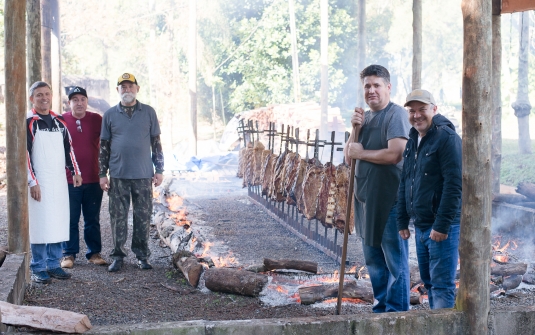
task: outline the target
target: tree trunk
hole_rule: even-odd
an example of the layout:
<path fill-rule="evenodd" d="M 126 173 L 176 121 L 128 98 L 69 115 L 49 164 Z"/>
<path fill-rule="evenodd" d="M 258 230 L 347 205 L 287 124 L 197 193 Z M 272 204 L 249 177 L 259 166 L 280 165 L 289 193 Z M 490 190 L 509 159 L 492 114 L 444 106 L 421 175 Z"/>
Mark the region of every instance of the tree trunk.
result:
<path fill-rule="evenodd" d="M 421 88 L 421 82 L 422 60 L 422 0 L 413 0 L 413 50 L 412 73 L 412 90 Z"/>
<path fill-rule="evenodd" d="M 34 328 L 59 332 L 70 333 L 83 333 L 92 328 L 90 321 L 86 315 L 63 310 L 43 307 L 25 306 L 14 305 L 6 302 L 0 301 L 0 310 L 2 323 L 17 326 L 28 326 Z M 19 2 L 24 3 L 24 1 Z"/>
<path fill-rule="evenodd" d="M 501 41 L 501 29 L 500 0 L 493 0 L 492 33 L 492 108 L 493 112 L 492 151 L 492 169 L 493 175 L 492 188 L 493 194 L 500 194 L 500 188 L 501 156 L 502 139 L 501 130 L 502 105 L 501 96 L 501 65 L 502 59 L 501 50 L 502 46 Z"/>
<path fill-rule="evenodd" d="M 282 260 L 276 260 L 264 258 L 264 266 L 267 271 L 278 269 L 292 269 L 309 272 L 316 274 L 317 272 L 317 263 L 315 262 L 295 260 L 290 260 L 286 259 Z"/>
<path fill-rule="evenodd" d="M 366 60 L 366 0 L 358 0 L 358 47 L 357 68 L 359 73 L 365 68 Z M 365 108 L 365 105 L 363 89 L 359 76 L 357 87 L 357 99 L 356 106 L 361 108 Z"/>
<path fill-rule="evenodd" d="M 296 25 L 294 0 L 288 0 L 289 4 L 290 28 L 290 34 L 292 49 L 292 63 L 293 75 L 294 97 L 294 103 L 301 103 L 300 81 L 299 76 L 299 64 L 298 57 L 297 38 Z"/>
<path fill-rule="evenodd" d="M 27 6 L 26 12 L 27 18 L 27 53 L 28 75 L 28 81 L 30 85 L 35 82 L 42 80 L 41 59 L 41 11 L 40 0 L 26 0 Z"/>
<path fill-rule="evenodd" d="M 60 114 L 63 113 L 63 102 L 62 98 L 65 93 L 62 83 L 61 66 L 61 48 L 60 25 L 60 9 L 59 0 L 49 0 L 50 7 L 51 37 L 51 80 L 50 84 L 52 87 L 53 94 L 52 101 L 52 110 Z"/>
<path fill-rule="evenodd" d="M 491 158 L 491 135 L 492 131 L 490 85 L 492 77 L 491 68 L 492 58 L 491 2 L 484 0 L 462 0 L 464 35 L 462 105 L 463 131 L 463 169 L 461 233 L 460 244 L 460 284 L 458 292 L 456 306 L 466 313 L 469 335 L 488 334 L 488 316 L 490 308 L 489 282 L 491 247 L 491 167 L 489 163 Z"/>
<path fill-rule="evenodd" d="M 321 69 L 321 107 L 320 130 L 321 138 L 326 138 L 327 133 L 328 117 L 328 47 L 328 15 L 329 5 L 328 0 L 320 0 L 321 26 L 321 47 L 320 49 L 321 53 L 320 57 Z"/>
<path fill-rule="evenodd" d="M 52 27 L 51 16 L 51 6 L 50 4 L 51 0 L 41 0 L 41 44 L 42 66 L 42 80 L 50 84 L 52 83 L 52 75 L 51 42 Z"/>
<path fill-rule="evenodd" d="M 228 268 L 211 268 L 207 270 L 206 269 L 204 277 L 206 287 L 212 291 L 217 292 L 221 292 L 255 297 L 258 296 L 268 281 L 268 276 L 247 271 Z"/>
<path fill-rule="evenodd" d="M 175 267 L 181 270 L 190 285 L 194 287 L 198 287 L 199 280 L 202 273 L 203 268 L 196 257 L 192 253 L 188 252 L 181 251 L 173 255 L 172 260 Z"/>
<path fill-rule="evenodd" d="M 25 47 L 25 20 L 26 2 L 17 0 L 6 0 L 4 12 L 4 50 L 5 82 L 10 84 L 5 86 L 6 134 L 7 196 L 9 200 L 7 204 L 8 240 L 9 251 L 15 253 L 23 253 L 29 250 L 28 200 L 28 191 L 26 171 L 26 115 L 27 111 L 26 100 L 26 66 Z"/>
<path fill-rule="evenodd" d="M 188 49 L 189 79 L 188 81 L 189 85 L 190 119 L 191 125 L 193 132 L 193 139 L 192 143 L 193 151 L 193 155 L 197 156 L 197 64 L 196 39 L 197 35 L 196 22 L 197 24 L 196 15 L 196 0 L 189 0 L 189 12 Z"/>
<path fill-rule="evenodd" d="M 529 38 L 529 13 L 528 11 L 520 13 L 520 32 L 519 55 L 518 78 L 517 100 L 511 105 L 515 111 L 515 115 L 518 119 L 519 139 L 519 145 L 520 153 L 525 154 L 531 153 L 531 143 L 529 131 L 529 116 L 531 108 L 528 93 L 528 78 Z"/>
<path fill-rule="evenodd" d="M 301 302 L 302 305 L 307 305 L 330 298 L 338 296 L 339 286 L 337 285 L 317 285 L 319 286 L 302 287 L 298 289 Z M 372 288 L 369 286 L 357 286 L 357 283 L 353 282 L 344 284 L 342 294 L 342 298 L 348 298 L 359 299 L 369 303 L 373 303 L 374 299 Z"/>

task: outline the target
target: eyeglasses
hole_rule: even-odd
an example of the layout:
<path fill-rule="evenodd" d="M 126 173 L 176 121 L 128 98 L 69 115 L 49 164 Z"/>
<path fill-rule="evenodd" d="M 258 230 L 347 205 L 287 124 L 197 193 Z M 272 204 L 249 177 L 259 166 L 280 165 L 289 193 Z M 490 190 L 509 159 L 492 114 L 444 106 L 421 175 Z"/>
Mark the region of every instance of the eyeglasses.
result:
<path fill-rule="evenodd" d="M 80 120 L 76 120 L 77 130 L 78 132 L 82 132 L 81 122 Z"/>

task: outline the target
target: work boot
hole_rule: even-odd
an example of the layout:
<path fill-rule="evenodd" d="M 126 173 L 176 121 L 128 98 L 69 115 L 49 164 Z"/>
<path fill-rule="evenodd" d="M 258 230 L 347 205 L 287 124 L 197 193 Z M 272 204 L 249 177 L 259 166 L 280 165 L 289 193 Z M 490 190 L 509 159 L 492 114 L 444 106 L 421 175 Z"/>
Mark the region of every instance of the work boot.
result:
<path fill-rule="evenodd" d="M 46 270 L 50 276 L 51 277 L 58 279 L 67 279 L 71 278 L 72 275 L 64 270 L 60 267 L 53 269 Z"/>
<path fill-rule="evenodd" d="M 43 284 L 47 284 L 51 283 L 52 280 L 46 271 L 40 271 L 38 272 L 32 272 L 31 279 L 33 282 Z"/>
<path fill-rule="evenodd" d="M 121 269 L 123 264 L 123 260 L 121 259 L 115 259 L 112 263 L 108 268 L 108 272 L 116 272 L 120 270 Z"/>
<path fill-rule="evenodd" d="M 73 268 L 74 262 L 74 256 L 70 255 L 62 258 L 60 265 L 61 265 L 61 268 Z"/>
<path fill-rule="evenodd" d="M 97 265 L 108 265 L 108 262 L 102 258 L 100 254 L 98 252 L 97 254 L 93 254 L 88 261 L 90 263 Z"/>
<path fill-rule="evenodd" d="M 138 267 L 143 270 L 148 270 L 153 268 L 151 264 L 146 260 L 138 260 Z"/>

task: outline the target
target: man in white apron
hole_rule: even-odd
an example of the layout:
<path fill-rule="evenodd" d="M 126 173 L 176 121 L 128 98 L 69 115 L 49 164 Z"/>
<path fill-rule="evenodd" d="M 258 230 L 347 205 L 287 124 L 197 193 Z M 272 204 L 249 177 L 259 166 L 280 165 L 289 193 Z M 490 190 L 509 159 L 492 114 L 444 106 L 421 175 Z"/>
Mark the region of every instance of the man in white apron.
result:
<path fill-rule="evenodd" d="M 27 117 L 27 145 L 28 181 L 30 192 L 28 201 L 29 211 L 30 244 L 32 256 L 30 267 L 32 272 L 32 281 L 39 283 L 51 283 L 51 277 L 59 279 L 69 279 L 72 275 L 64 271 L 60 266 L 60 260 L 62 256 L 62 249 L 61 242 L 69 240 L 69 199 L 67 181 L 65 174 L 65 166 L 69 169 L 73 176 L 73 184 L 76 188 L 82 184 L 82 177 L 72 149 L 70 136 L 63 118 L 50 110 L 52 95 L 51 86 L 45 82 L 37 81 L 29 89 L 30 100 L 33 106 Z"/>

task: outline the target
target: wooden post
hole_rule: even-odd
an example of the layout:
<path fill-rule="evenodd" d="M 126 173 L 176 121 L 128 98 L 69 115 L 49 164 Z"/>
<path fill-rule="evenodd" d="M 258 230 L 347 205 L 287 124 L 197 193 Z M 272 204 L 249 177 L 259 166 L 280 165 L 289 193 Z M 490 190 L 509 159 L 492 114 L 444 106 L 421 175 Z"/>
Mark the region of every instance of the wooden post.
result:
<path fill-rule="evenodd" d="M 528 73 L 529 69 L 528 65 L 529 53 L 529 12 L 526 11 L 519 14 L 520 15 L 519 54 L 518 77 L 518 87 L 516 100 L 512 105 L 515 115 L 518 119 L 518 124 L 519 136 L 518 140 L 520 153 L 525 154 L 531 153 L 531 143 L 529 129 L 529 115 L 532 107 L 529 100 L 528 89 Z"/>
<path fill-rule="evenodd" d="M 62 85 L 61 64 L 61 48 L 60 25 L 60 17 L 59 0 L 49 0 L 50 5 L 51 35 L 51 80 L 50 84 L 54 93 L 52 99 L 52 110 L 61 114 L 63 111 L 63 107 L 62 98 L 65 93 Z"/>
<path fill-rule="evenodd" d="M 412 73 L 412 90 L 421 88 L 421 82 L 422 60 L 422 0 L 413 0 L 413 50 Z"/>
<path fill-rule="evenodd" d="M 52 80 L 51 55 L 51 32 L 52 28 L 51 15 L 51 8 L 50 4 L 51 0 L 41 0 L 41 37 L 42 73 L 42 80 L 50 84 Z"/>
<path fill-rule="evenodd" d="M 366 61 L 366 4 L 365 0 L 358 0 L 358 61 L 357 66 L 359 74 L 365 67 Z M 365 108 L 365 102 L 364 98 L 363 87 L 360 81 L 360 78 L 358 78 L 357 89 L 357 102 L 356 106 L 361 108 Z"/>
<path fill-rule="evenodd" d="M 457 308 L 466 313 L 469 335 L 481 334 L 488 335 L 488 316 L 490 309 L 490 295 L 489 291 L 491 251 L 491 163 L 492 102 L 491 102 L 492 58 L 491 2 L 487 0 L 463 0 L 461 5 L 464 25 L 464 41 L 462 103 L 463 133 L 463 168 L 461 233 L 459 250 L 460 254 L 460 283 L 456 304 Z"/>
<path fill-rule="evenodd" d="M 298 59 L 297 38 L 296 28 L 295 11 L 294 0 L 288 0 L 289 4 L 290 28 L 290 33 L 292 49 L 292 63 L 293 75 L 294 97 L 294 102 L 297 103 L 301 102 L 300 82 L 299 75 L 299 63 Z"/>
<path fill-rule="evenodd" d="M 5 59 L 5 82 L 10 84 L 5 87 L 6 123 L 7 189 L 8 241 L 9 252 L 16 253 L 28 252 L 29 248 L 28 193 L 26 160 L 27 156 L 26 147 L 26 87 L 25 28 L 25 18 L 26 2 L 18 0 L 6 0 L 4 9 Z"/>
<path fill-rule="evenodd" d="M 502 142 L 501 127 L 502 107 L 501 94 L 501 67 L 502 57 L 501 50 L 502 46 L 501 41 L 501 17 L 500 13 L 501 9 L 501 0 L 493 0 L 492 19 L 492 86 L 493 120 L 492 143 L 492 169 L 493 175 L 492 188 L 493 194 L 500 194 L 501 154 Z"/>
<path fill-rule="evenodd" d="M 188 54 L 189 86 L 190 118 L 193 134 L 193 154 L 197 156 L 197 86 L 196 43 L 196 0 L 189 0 L 189 25 Z"/>
<path fill-rule="evenodd" d="M 320 49 L 321 53 L 320 57 L 321 59 L 321 106 L 320 129 L 321 137 L 325 138 L 327 133 L 328 113 L 328 11 L 329 7 L 328 0 L 320 0 L 321 24 L 321 45 Z"/>
<path fill-rule="evenodd" d="M 26 0 L 27 30 L 27 53 L 28 75 L 28 82 L 30 85 L 35 82 L 42 80 L 41 47 L 41 11 L 40 0 Z"/>

